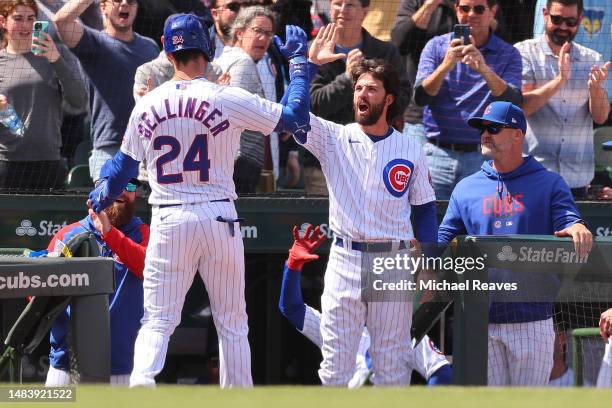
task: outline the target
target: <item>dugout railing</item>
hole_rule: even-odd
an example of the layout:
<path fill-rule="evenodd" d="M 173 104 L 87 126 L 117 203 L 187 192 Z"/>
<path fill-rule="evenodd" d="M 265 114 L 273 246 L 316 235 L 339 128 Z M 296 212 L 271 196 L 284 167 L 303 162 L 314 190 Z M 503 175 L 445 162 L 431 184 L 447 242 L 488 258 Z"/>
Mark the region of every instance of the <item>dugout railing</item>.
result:
<path fill-rule="evenodd" d="M 507 293 L 501 297 L 509 301 L 554 302 L 556 306 L 579 305 L 572 308 L 554 308 L 553 319 L 555 325 L 571 331 L 573 340 L 573 351 L 574 385 L 583 385 L 583 368 L 586 358 L 582 343 L 585 337 L 598 338 L 598 330 L 593 328 L 597 323 L 600 313 L 612 306 L 612 237 L 597 237 L 588 259 L 583 262 L 574 262 L 575 258 L 555 257 L 555 253 L 572 254 L 573 242 L 567 238 L 556 238 L 548 236 L 533 236 L 525 235 L 504 237 L 488 236 L 474 236 L 458 237 L 452 248 L 453 257 L 486 257 L 486 269 L 469 271 L 455 276 L 457 283 L 472 280 L 489 282 L 489 271 L 496 269 L 511 270 L 518 282 L 528 282 L 536 274 L 553 276 L 559 287 L 551 291 L 549 287 L 530 287 L 528 291 L 514 294 Z M 453 293 L 454 307 L 453 350 L 453 385 L 487 385 L 488 360 L 488 327 L 491 290 L 461 290 Z M 546 251 L 552 251 L 550 256 L 525 256 Z M 604 344 L 602 340 L 599 348 L 603 351 Z M 589 362 L 599 364 L 602 360 Z"/>

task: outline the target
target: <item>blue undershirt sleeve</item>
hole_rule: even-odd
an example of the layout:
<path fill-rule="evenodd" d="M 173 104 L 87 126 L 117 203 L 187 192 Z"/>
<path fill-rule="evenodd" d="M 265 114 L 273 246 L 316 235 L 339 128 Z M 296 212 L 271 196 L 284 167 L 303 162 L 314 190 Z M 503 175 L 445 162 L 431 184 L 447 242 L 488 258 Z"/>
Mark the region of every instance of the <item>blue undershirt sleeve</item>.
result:
<path fill-rule="evenodd" d="M 421 243 L 422 250 L 426 256 L 435 256 L 435 248 L 437 241 L 437 237 L 438 229 L 436 217 L 436 201 L 432 201 L 421 205 L 413 205 L 411 208 L 411 221 L 414 231 L 415 238 Z"/>
<path fill-rule="evenodd" d="M 274 131 L 280 132 L 284 131 L 292 133 L 297 139 L 305 143 L 307 133 L 310 129 L 309 122 L 310 101 L 308 73 L 309 68 L 305 57 L 296 57 L 290 61 L 290 83 L 287 91 L 281 102 L 283 106 L 281 117 Z"/>
<path fill-rule="evenodd" d="M 297 330 L 302 331 L 303 328 L 306 310 L 306 306 L 303 301 L 301 290 L 301 285 L 300 281 L 302 272 L 293 270 L 288 268 L 287 263 L 285 263 L 283 274 L 283 278 L 281 286 L 281 292 L 279 302 L 279 308 L 281 312 Z"/>

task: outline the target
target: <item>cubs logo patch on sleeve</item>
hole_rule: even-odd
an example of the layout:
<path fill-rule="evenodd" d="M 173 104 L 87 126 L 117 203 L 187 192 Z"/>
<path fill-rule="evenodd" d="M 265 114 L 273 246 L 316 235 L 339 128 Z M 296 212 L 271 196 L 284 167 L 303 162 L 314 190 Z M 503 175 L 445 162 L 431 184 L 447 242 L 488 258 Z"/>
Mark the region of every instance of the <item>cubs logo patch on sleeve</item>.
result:
<path fill-rule="evenodd" d="M 385 166 L 383 170 L 383 180 L 387 189 L 391 195 L 397 198 L 401 197 L 406 193 L 414 167 L 413 163 L 404 159 L 394 159 Z"/>

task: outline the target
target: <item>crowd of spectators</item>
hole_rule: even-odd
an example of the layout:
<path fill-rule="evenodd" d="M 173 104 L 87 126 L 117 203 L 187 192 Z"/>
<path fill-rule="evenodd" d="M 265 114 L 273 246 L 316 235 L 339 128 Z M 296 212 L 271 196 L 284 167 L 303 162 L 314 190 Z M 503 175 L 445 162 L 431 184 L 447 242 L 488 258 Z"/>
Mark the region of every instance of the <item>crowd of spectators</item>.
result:
<path fill-rule="evenodd" d="M 478 132 L 465 126 L 465 118 L 481 113 L 490 102 L 503 99 L 523 107 L 528 118 L 525 152 L 565 178 L 576 198 L 588 198 L 591 181 L 611 187 L 607 171 L 596 173 L 594 158 L 593 126 L 610 124 L 610 111 L 608 71 L 612 55 L 607 9 L 600 12 L 598 0 L 108 0 L 6 0 L 0 10 L 2 45 L 0 56 L 0 110 L 11 104 L 25 125 L 25 136 L 17 138 L 0 125 L 0 188 L 15 191 L 65 188 L 76 144 L 90 141 L 89 170 L 92 181 L 97 178 L 102 164 L 118 150 L 132 107 L 142 95 L 173 77 L 172 66 L 159 46 L 164 19 L 176 12 L 192 12 L 215 39 L 215 60 L 206 75 L 208 80 L 243 88 L 271 100 L 280 101 L 288 81 L 287 65 L 272 43 L 274 33 L 283 38 L 285 24 L 298 24 L 312 36 L 326 23 L 335 22 L 338 29 L 337 52 L 346 53 L 346 59 L 321 66 L 311 82 L 312 112 L 340 124 L 354 122 L 350 68 L 364 58 L 383 58 L 399 68 L 402 80 L 401 109 L 391 123 L 407 137 L 418 138 L 424 146 L 437 199 L 447 199 L 458 181 L 479 169 L 482 162 Z M 235 167 L 235 184 L 240 194 L 284 188 L 304 188 L 306 195 L 327 195 L 326 183 L 316 159 L 303 151 L 288 134 L 254 135 L 243 136 Z M 456 24 L 470 25 L 469 45 L 452 33 Z M 48 30 L 33 40 L 34 20 L 50 21 Z M 610 189 L 597 189 L 598 199 L 607 197 Z"/>

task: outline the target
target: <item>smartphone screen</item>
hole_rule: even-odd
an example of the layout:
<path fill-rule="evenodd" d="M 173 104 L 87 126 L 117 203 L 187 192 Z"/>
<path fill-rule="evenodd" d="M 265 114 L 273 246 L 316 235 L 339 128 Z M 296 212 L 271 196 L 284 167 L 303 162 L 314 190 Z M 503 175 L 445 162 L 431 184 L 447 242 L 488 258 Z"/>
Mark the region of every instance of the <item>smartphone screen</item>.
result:
<path fill-rule="evenodd" d="M 454 38 L 462 38 L 463 40 L 464 45 L 466 45 L 470 44 L 470 26 L 467 24 L 456 24 L 453 31 L 454 33 Z"/>
<path fill-rule="evenodd" d="M 34 45 L 34 39 L 38 39 L 42 38 L 41 32 L 43 32 L 48 33 L 49 23 L 48 21 L 35 21 L 33 24 L 33 41 L 32 45 Z M 32 53 L 36 54 L 40 54 L 42 53 L 39 49 L 32 47 Z"/>

